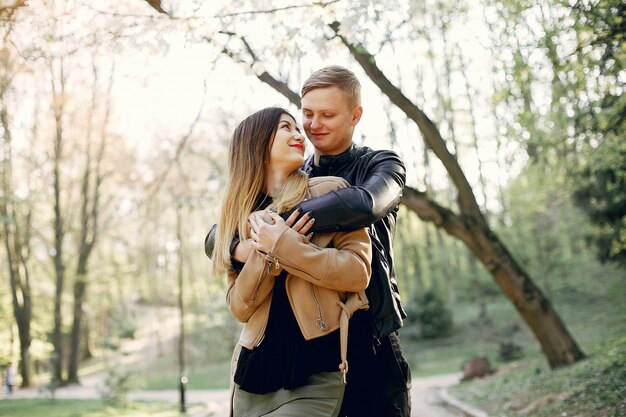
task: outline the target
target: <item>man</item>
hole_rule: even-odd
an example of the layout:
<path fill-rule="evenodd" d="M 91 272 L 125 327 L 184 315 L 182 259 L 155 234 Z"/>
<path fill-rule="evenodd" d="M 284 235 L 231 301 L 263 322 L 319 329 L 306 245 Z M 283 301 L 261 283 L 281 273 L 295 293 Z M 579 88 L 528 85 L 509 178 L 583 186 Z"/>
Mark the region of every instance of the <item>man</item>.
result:
<path fill-rule="evenodd" d="M 313 73 L 302 86 L 302 123 L 307 136 L 315 148 L 314 155 L 305 162 L 304 170 L 312 177 L 332 175 L 344 178 L 352 186 L 302 202 L 300 211 L 315 219 L 311 232 L 323 232 L 368 227 L 373 247 L 372 276 L 366 292 L 370 303 L 369 311 L 357 311 L 350 321 L 348 351 L 349 372 L 344 400 L 340 416 L 357 417 L 410 417 L 410 370 L 401 352 L 397 332 L 406 316 L 401 304 L 395 277 L 392 246 L 398 208 L 405 181 L 405 167 L 397 154 L 391 151 L 375 151 L 366 147 L 357 147 L 352 142 L 353 132 L 361 117 L 363 111 L 360 101 L 360 84 L 354 73 L 340 66 L 328 66 Z M 244 261 L 250 249 L 234 242 L 232 254 L 235 261 Z M 213 229 L 205 240 L 207 254 L 211 254 Z"/>

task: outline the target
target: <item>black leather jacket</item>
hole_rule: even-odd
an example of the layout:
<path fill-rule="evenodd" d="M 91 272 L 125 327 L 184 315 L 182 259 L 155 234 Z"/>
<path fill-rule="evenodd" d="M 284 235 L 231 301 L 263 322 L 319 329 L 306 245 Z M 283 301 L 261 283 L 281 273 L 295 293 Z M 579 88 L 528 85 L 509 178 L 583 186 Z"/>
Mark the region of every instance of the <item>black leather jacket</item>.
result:
<path fill-rule="evenodd" d="M 352 145 L 348 150 L 337 156 L 321 156 L 319 166 L 314 166 L 312 156 L 305 163 L 304 169 L 311 177 L 324 176 L 336 176 L 344 178 L 352 187 L 334 191 L 301 203 L 302 213 L 312 212 L 312 216 L 315 220 L 312 232 L 325 232 L 339 230 L 349 230 L 368 226 L 373 245 L 372 272 L 370 283 L 366 291 L 370 304 L 370 313 L 373 336 L 378 339 L 386 336 L 401 327 L 406 314 L 401 303 L 395 273 L 392 247 L 398 209 L 405 182 L 405 167 L 399 156 L 394 152 L 386 150 L 373 150 L 367 147 L 359 147 Z M 210 256 L 214 243 L 215 226 L 205 238 L 205 252 Z"/>
<path fill-rule="evenodd" d="M 301 203 L 302 213 L 311 212 L 315 220 L 313 231 L 347 230 L 368 226 L 373 243 L 372 274 L 366 293 L 370 303 L 370 313 L 373 336 L 379 339 L 402 327 L 402 322 L 406 315 L 401 302 L 394 270 L 393 245 L 397 214 L 406 176 L 404 164 L 395 152 L 387 150 L 373 150 L 367 147 L 359 147 L 352 145 L 348 150 L 337 156 L 321 156 L 319 166 L 314 166 L 312 156 L 305 163 L 304 169 L 311 177 L 324 176 L 336 176 L 344 178 L 352 187 L 341 189 Z"/>

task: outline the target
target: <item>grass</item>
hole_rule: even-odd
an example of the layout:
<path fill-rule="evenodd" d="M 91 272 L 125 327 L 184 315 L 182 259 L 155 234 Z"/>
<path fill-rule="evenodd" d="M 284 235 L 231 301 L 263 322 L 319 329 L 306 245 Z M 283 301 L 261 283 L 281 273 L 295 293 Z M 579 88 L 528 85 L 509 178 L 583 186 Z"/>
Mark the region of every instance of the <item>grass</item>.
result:
<path fill-rule="evenodd" d="M 178 412 L 178 406 L 173 404 L 136 402 L 127 408 L 118 408 L 105 405 L 102 401 L 94 400 L 56 400 L 46 399 L 12 400 L 0 400 L 0 415 L 10 417 L 135 417 L 180 417 L 182 413 Z M 191 406 L 188 410 L 189 416 L 203 409 L 202 406 Z"/>
<path fill-rule="evenodd" d="M 626 335 L 601 344 L 584 360 L 572 365 L 551 371 L 543 362 L 535 360 L 507 367 L 493 376 L 479 380 L 461 384 L 451 389 L 452 394 L 486 411 L 493 417 L 541 417 L 564 416 L 589 417 L 622 417 L 626 415 Z"/>
<path fill-rule="evenodd" d="M 178 365 L 174 356 L 167 356 L 159 359 L 148 367 L 137 371 L 134 376 L 138 386 L 146 390 L 157 390 L 178 389 L 179 383 L 179 376 Z M 229 372 L 230 362 L 221 361 L 216 363 L 196 364 L 187 372 L 189 382 L 186 388 L 190 390 L 201 389 L 225 389 L 229 387 Z"/>

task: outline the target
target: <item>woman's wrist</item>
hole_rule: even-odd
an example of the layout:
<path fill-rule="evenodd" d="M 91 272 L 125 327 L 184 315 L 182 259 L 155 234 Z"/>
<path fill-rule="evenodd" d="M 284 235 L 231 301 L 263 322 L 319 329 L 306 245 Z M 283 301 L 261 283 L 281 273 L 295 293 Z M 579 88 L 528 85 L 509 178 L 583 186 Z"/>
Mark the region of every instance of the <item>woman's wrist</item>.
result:
<path fill-rule="evenodd" d="M 234 260 L 239 261 L 237 262 L 245 263 L 245 262 L 252 251 L 251 240 L 249 237 L 248 239 L 241 240 L 234 249 L 232 256 Z"/>

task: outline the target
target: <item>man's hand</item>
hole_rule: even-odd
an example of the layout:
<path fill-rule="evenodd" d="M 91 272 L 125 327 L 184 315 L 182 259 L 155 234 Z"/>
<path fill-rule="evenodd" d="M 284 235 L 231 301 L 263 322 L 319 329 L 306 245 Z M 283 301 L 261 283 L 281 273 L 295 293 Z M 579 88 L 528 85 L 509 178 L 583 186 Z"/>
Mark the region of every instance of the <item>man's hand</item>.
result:
<path fill-rule="evenodd" d="M 293 229 L 306 237 L 309 242 L 313 235 L 312 232 L 307 235 L 307 233 L 314 224 L 315 219 L 311 218 L 311 212 L 306 213 L 294 224 L 300 213 L 300 209 L 296 209 L 286 220 L 285 223 Z"/>

